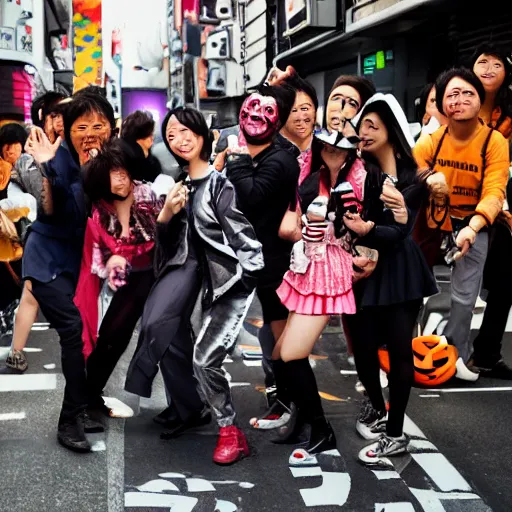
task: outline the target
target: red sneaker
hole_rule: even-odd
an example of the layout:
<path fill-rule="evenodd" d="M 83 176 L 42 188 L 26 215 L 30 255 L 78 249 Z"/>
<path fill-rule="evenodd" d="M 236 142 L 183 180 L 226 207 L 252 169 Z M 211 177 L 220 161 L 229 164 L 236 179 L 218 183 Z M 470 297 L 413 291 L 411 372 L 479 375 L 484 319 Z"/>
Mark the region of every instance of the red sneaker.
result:
<path fill-rule="evenodd" d="M 244 457 L 249 455 L 249 450 L 244 433 L 234 425 L 226 427 L 221 427 L 220 429 L 218 441 L 213 456 L 213 461 L 217 464 L 224 465 L 228 465 L 236 462 Z"/>

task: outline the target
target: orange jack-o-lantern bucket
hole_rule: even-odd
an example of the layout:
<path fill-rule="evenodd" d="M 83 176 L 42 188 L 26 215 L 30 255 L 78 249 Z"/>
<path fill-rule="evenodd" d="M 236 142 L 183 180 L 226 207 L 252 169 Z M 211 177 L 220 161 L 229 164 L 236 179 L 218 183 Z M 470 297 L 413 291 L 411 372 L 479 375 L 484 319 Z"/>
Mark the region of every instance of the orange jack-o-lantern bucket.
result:
<path fill-rule="evenodd" d="M 432 336 L 421 336 L 413 339 L 412 344 L 415 373 L 415 383 L 425 386 L 436 386 L 442 384 L 454 376 L 456 371 L 455 363 L 458 357 L 457 349 L 449 344 L 444 336 L 430 335 Z M 384 349 L 379 349 L 379 357 L 381 368 L 388 373 L 390 369 L 389 353 Z"/>

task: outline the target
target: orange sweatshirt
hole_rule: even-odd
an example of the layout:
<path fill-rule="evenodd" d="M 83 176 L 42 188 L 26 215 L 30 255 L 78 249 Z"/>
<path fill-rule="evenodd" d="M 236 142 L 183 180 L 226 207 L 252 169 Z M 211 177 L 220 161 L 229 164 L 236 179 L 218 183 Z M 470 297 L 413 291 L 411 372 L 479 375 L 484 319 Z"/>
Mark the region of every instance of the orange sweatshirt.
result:
<path fill-rule="evenodd" d="M 477 231 L 488 224 L 492 224 L 502 208 L 505 197 L 506 186 L 509 175 L 510 160 L 508 143 L 501 133 L 493 131 L 487 147 L 486 158 L 486 169 L 482 170 L 482 157 L 481 152 L 490 129 L 481 123 L 470 141 L 462 143 L 456 141 L 447 133 L 443 141 L 433 169 L 444 174 L 450 191 L 450 216 L 457 218 L 464 218 L 471 214 L 478 214 L 471 224 Z M 424 135 L 418 141 L 413 151 L 420 170 L 424 170 L 430 167 L 440 140 L 444 132 L 447 128 L 443 126 L 431 135 Z"/>

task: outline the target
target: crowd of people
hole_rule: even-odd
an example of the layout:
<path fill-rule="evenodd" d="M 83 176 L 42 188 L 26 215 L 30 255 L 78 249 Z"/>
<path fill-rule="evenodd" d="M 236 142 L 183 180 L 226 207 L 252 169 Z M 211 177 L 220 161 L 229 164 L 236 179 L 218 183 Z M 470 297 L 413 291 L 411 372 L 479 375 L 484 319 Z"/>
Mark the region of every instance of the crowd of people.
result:
<path fill-rule="evenodd" d="M 2 373 L 25 373 L 29 364 L 23 351 L 39 309 L 59 335 L 66 383 L 57 436 L 60 443 L 73 451 L 91 451 L 85 433 L 103 431 L 105 420 L 114 413 L 103 400 L 103 389 L 141 321 L 138 342 L 126 376 L 125 390 L 149 398 L 156 373 L 161 369 L 169 404 L 154 420 L 164 425 L 170 438 L 215 419 L 220 430 L 212 461 L 229 465 L 250 454 L 222 364 L 233 348 L 254 295 L 261 304 L 264 324 L 260 331 L 269 409 L 251 419 L 251 428 L 274 431 L 274 443 L 296 445 L 292 459 L 305 464 L 316 454 L 336 447 L 335 433 L 325 416 L 309 356 L 331 316 L 341 316 L 345 336 L 367 399 L 356 422 L 356 431 L 371 443 L 358 455 L 369 466 L 407 450 L 409 440 L 402 427 L 414 375 L 412 340 L 424 299 L 438 293 L 433 267 L 440 263 L 451 265 L 451 312 L 443 334 L 457 350 L 456 378 L 474 382 L 481 375 L 512 379 L 512 370 L 501 357 L 501 343 L 512 301 L 497 290 L 511 276 L 505 259 L 510 252 L 512 219 L 506 199 L 510 162 L 508 139 L 512 138 L 512 68 L 505 54 L 488 45 L 477 51 L 469 67 L 451 68 L 424 89 L 418 107 L 423 132 L 416 138 L 396 97 L 378 92 L 366 77 L 340 75 L 328 95 L 322 129 L 315 129 L 319 105 L 315 89 L 291 68 L 270 71 L 266 83 L 246 97 L 239 114 L 239 125 L 223 132 L 211 131 L 200 111 L 184 106 L 169 111 L 161 126 L 163 142 L 183 173 L 175 180 L 165 178 L 160 161 L 151 154 L 155 124 L 148 112 L 132 112 L 117 130 L 113 109 L 99 89 L 90 86 L 67 98 L 50 91 L 34 101 L 30 131 L 13 122 L 0 128 L 0 172 L 2 315 L 5 331 L 12 322 L 12 344 Z M 482 327 L 472 349 L 470 334 L 473 309 L 483 287 L 489 292 Z M 379 376 L 379 348 L 385 344 L 390 357 L 389 398 L 384 397 Z"/>

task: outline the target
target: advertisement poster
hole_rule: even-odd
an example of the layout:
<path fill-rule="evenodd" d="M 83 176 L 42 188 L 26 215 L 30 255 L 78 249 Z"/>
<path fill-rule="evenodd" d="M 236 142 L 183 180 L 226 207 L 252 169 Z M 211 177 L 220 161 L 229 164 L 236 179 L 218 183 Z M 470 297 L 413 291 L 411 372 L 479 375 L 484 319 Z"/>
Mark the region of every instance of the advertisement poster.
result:
<path fill-rule="evenodd" d="M 73 9 L 72 28 L 74 52 L 74 91 L 78 90 L 90 85 L 102 85 L 102 32 L 101 28 L 102 18 L 102 0 L 73 0 L 72 5 Z"/>
<path fill-rule="evenodd" d="M 33 29 L 34 25 L 33 0 L 2 0 L 0 3 L 0 49 L 20 52 L 32 56 L 33 52 Z M 36 20 L 37 24 L 43 20 Z M 22 57 L 21 58 L 26 61 L 26 58 Z"/>

